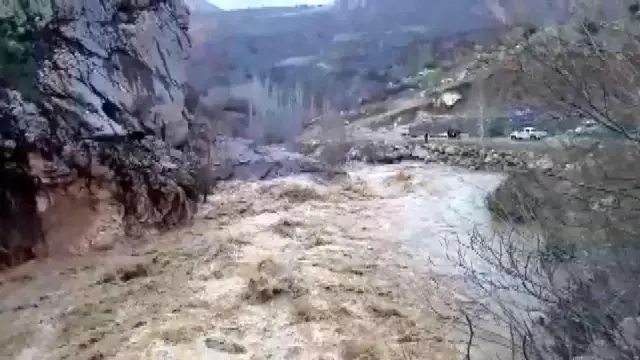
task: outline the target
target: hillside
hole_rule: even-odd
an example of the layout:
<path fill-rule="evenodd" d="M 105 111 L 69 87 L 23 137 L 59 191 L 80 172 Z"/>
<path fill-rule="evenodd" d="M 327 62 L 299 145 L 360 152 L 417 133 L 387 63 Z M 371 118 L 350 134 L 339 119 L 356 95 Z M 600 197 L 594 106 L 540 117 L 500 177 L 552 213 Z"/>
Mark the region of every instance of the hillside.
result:
<path fill-rule="evenodd" d="M 365 1 L 338 1 L 332 6 L 249 9 L 208 14 L 198 13 L 192 15 L 192 36 L 194 43 L 188 72 L 190 84 L 203 93 L 214 87 L 231 87 L 250 82 L 253 76 L 268 78 L 271 84 L 293 91 L 300 83 L 304 86 L 307 98 L 313 96 L 330 104 L 332 109 L 341 110 L 353 108 L 361 98 L 381 97 L 387 83 L 400 81 L 404 77 L 420 70 L 441 48 L 474 36 L 473 32 L 484 33 L 488 29 L 504 26 L 503 14 L 509 10 L 507 4 L 478 0 L 454 0 L 445 2 L 404 0 L 390 2 L 369 0 Z M 546 4 L 527 5 L 526 12 L 532 21 L 545 20 L 563 16 L 563 11 L 568 5 L 561 0 Z"/>

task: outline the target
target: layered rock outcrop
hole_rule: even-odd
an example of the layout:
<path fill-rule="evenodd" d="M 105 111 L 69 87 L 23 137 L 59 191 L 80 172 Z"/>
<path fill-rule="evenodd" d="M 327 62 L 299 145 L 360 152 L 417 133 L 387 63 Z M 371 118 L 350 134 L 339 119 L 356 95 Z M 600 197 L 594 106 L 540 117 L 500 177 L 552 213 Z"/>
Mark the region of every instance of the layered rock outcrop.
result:
<path fill-rule="evenodd" d="M 161 129 L 166 128 L 167 142 L 173 146 L 185 142 L 188 129 L 189 115 L 184 110 L 186 74 L 185 65 L 190 44 L 188 34 L 188 11 L 181 0 L 151 1 L 125 0 L 72 2 L 59 0 L 54 2 L 54 13 L 42 30 L 43 59 L 38 74 L 39 88 L 47 99 L 46 105 L 68 128 L 89 134 L 121 134 L 134 130 L 160 135 Z"/>
<path fill-rule="evenodd" d="M 88 182 L 83 191 L 91 193 L 96 186 L 106 189 L 123 206 L 126 223 L 132 225 L 174 226 L 189 220 L 198 196 L 197 176 L 198 158 L 187 149 L 192 115 L 185 106 L 186 83 L 185 66 L 190 44 L 188 33 L 189 13 L 182 0 L 100 0 L 79 1 L 57 0 L 46 2 L 16 0 L 3 3 L 2 16 L 11 17 L 21 26 L 36 25 L 37 37 L 32 45 L 37 62 L 36 82 L 40 95 L 34 102 L 25 101 L 16 91 L 3 89 L 0 98 L 0 137 L 4 154 L 2 170 L 8 174 L 19 168 L 30 174 L 3 182 L 2 202 L 8 206 L 2 225 L 0 266 L 18 263 L 36 255 L 35 245 L 46 239 L 46 234 L 24 233 L 30 227 L 17 224 L 11 220 L 26 215 L 34 219 L 56 204 L 56 192 L 80 181 Z"/>

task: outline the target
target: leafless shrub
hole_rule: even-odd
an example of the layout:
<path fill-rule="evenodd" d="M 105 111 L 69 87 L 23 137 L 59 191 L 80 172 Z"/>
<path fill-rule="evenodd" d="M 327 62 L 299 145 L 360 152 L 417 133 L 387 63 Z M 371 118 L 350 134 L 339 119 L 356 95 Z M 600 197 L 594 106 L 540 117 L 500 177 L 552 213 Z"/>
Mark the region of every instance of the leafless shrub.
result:
<path fill-rule="evenodd" d="M 525 103 L 538 108 L 576 114 L 592 121 L 616 136 L 618 140 L 593 140 L 583 144 L 572 143 L 551 156 L 552 166 L 513 175 L 487 200 L 490 210 L 513 230 L 490 233 L 480 228 L 468 241 L 460 241 L 455 261 L 479 289 L 493 300 L 488 303 L 476 303 L 496 317 L 509 330 L 505 343 L 510 344 L 513 357 L 528 359 L 634 359 L 640 356 L 639 318 L 640 294 L 635 279 L 640 275 L 638 236 L 640 229 L 640 191 L 636 180 L 640 174 L 640 157 L 637 113 L 640 63 L 637 54 L 640 48 L 637 20 L 620 11 L 615 18 L 612 3 L 581 2 L 567 22 L 529 31 L 526 26 L 506 41 L 507 57 L 487 78 L 486 90 L 504 96 L 503 101 Z M 536 229 L 532 232 L 522 232 L 522 224 Z M 615 5 L 625 9 L 624 2 Z M 509 24 L 519 24 L 510 18 Z"/>

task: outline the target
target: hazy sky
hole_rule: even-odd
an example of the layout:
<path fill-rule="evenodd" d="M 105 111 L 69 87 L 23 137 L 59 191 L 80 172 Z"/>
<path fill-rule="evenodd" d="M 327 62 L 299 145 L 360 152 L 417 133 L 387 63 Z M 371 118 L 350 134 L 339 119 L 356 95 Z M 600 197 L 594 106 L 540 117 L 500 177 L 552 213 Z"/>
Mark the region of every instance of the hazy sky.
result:
<path fill-rule="evenodd" d="M 250 7 L 273 6 L 294 6 L 300 4 L 325 4 L 332 3 L 334 0 L 210 0 L 208 1 L 225 10 L 233 9 L 237 9 Z"/>

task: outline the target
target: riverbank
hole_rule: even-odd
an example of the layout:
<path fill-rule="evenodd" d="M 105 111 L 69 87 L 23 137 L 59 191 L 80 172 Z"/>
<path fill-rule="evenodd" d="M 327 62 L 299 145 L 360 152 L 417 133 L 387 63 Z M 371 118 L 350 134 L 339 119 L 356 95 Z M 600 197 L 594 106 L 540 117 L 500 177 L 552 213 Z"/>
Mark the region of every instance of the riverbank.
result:
<path fill-rule="evenodd" d="M 501 264 L 502 272 L 522 279 L 523 287 L 539 286 L 538 299 L 545 297 L 544 320 L 537 328 L 544 340 L 534 348 L 549 358 L 556 356 L 578 359 L 616 359 L 635 356 L 639 353 L 638 322 L 637 313 L 639 293 L 636 280 L 640 271 L 636 261 L 640 249 L 636 241 L 640 228 L 637 220 L 640 213 L 640 191 L 636 185 L 640 155 L 636 144 L 600 144 L 589 149 L 569 148 L 550 159 L 551 166 L 543 171 L 539 169 L 510 174 L 488 198 L 489 209 L 500 221 L 527 226 L 535 224 L 541 228 L 540 235 L 544 242 L 533 242 L 536 247 L 521 254 L 519 258 L 533 259 L 542 266 L 534 271 L 514 261 L 507 255 Z M 541 285 L 536 277 L 546 279 Z M 503 247 L 507 248 L 515 242 L 510 241 Z"/>
<path fill-rule="evenodd" d="M 560 153 L 562 149 L 541 146 L 531 147 L 526 144 L 522 144 L 518 147 L 505 148 L 501 144 L 483 143 L 451 140 L 447 141 L 431 141 L 427 144 L 423 141 L 400 139 L 391 140 L 385 139 L 350 140 L 312 141 L 299 144 L 303 153 L 333 164 L 338 164 L 346 162 L 362 162 L 370 164 L 393 164 L 405 161 L 417 161 L 429 164 L 436 164 L 452 166 L 477 171 L 488 171 L 501 173 L 535 169 L 544 170 L 553 167 L 549 154 Z"/>
<path fill-rule="evenodd" d="M 353 168 L 352 178 L 321 184 L 299 176 L 264 182 L 232 182 L 224 184 L 205 205 L 191 228 L 162 234 L 131 250 L 121 249 L 88 257 L 29 264 L 4 274 L 1 282 L 0 319 L 9 328 L 0 335 L 1 357 L 50 359 L 99 358 L 130 359 L 190 358 L 287 359 L 459 359 L 466 346 L 467 335 L 460 331 L 460 306 L 467 302 L 465 283 L 446 260 L 445 236 L 464 235 L 472 223 L 490 221 L 488 212 L 475 213 L 479 217 L 470 222 L 468 216 L 500 180 L 495 175 L 433 165 L 396 165 Z M 497 349 L 479 337 L 473 348 L 475 359 L 493 359 Z"/>

